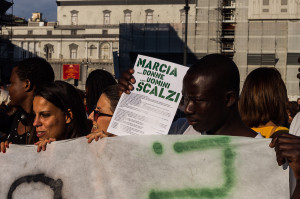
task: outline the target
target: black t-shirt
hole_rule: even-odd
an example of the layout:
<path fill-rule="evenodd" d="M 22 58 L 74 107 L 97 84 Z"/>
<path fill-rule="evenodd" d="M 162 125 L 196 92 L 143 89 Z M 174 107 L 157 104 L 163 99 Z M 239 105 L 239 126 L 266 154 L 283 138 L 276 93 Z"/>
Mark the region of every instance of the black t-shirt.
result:
<path fill-rule="evenodd" d="M 2 141 L 4 139 L 5 142 L 7 136 L 9 133 L 10 129 L 12 125 L 13 120 L 15 116 L 15 113 L 12 115 L 11 116 L 7 114 L 7 110 L 6 110 L 2 108 L 0 108 L 0 141 Z"/>
<path fill-rule="evenodd" d="M 10 129 L 8 137 L 7 136 L 8 141 L 13 143 L 14 144 L 26 144 L 26 139 L 29 135 L 30 137 L 30 132 L 31 128 L 30 127 L 26 127 L 29 129 L 27 130 L 25 126 L 25 132 L 21 135 L 19 135 L 17 131 L 19 123 L 21 122 L 21 119 L 22 113 L 23 115 L 25 111 L 21 109 L 18 109 L 18 111 L 16 113 Z"/>

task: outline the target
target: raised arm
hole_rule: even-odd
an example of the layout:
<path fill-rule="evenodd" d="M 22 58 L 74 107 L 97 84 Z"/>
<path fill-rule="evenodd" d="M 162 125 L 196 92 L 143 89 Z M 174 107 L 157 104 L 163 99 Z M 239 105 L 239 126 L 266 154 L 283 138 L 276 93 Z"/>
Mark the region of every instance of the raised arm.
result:
<path fill-rule="evenodd" d="M 126 71 L 122 74 L 122 75 L 118 82 L 119 82 L 118 85 L 119 94 L 121 95 L 123 92 L 129 94 L 130 94 L 130 91 L 132 91 L 134 87 L 133 87 L 132 83 L 133 85 L 136 81 L 133 75 L 132 74 L 134 73 L 134 69 L 130 69 Z"/>

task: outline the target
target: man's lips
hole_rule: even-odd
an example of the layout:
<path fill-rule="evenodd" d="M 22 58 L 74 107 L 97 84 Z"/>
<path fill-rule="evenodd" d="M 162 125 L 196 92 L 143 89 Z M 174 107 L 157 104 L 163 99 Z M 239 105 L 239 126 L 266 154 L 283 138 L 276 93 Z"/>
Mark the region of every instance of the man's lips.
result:
<path fill-rule="evenodd" d="M 188 119 L 189 126 L 190 125 L 194 125 L 198 123 L 199 122 L 195 121 Z"/>

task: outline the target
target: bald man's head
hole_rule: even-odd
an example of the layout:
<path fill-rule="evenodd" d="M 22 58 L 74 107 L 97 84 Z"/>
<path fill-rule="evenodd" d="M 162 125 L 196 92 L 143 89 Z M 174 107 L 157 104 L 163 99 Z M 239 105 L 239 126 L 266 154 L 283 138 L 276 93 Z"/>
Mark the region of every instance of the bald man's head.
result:
<path fill-rule="evenodd" d="M 186 75 L 187 76 L 207 76 L 212 77 L 215 81 L 214 83 L 218 86 L 223 88 L 227 91 L 234 91 L 238 97 L 240 89 L 240 78 L 238 69 L 235 63 L 229 58 L 225 56 L 218 54 L 211 54 L 204 57 L 190 67 Z"/>

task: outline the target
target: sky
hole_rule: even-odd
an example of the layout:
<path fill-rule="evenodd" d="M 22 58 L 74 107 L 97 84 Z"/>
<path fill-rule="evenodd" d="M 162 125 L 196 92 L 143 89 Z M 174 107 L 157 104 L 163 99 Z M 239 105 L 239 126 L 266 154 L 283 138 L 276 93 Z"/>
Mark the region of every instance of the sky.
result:
<path fill-rule="evenodd" d="M 47 20 L 48 21 L 56 21 L 57 17 L 57 11 L 56 0 L 13 0 L 13 1 L 14 2 L 13 9 L 13 13 L 14 15 L 19 17 L 24 18 L 27 20 L 31 17 L 33 12 L 38 12 L 43 13 L 43 19 Z M 12 12 L 10 8 L 7 12 L 7 14 L 11 14 Z M 12 0 L 6 0 L 10 2 L 11 2 Z"/>

